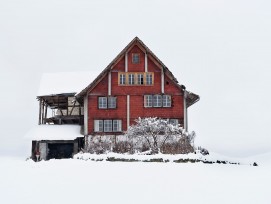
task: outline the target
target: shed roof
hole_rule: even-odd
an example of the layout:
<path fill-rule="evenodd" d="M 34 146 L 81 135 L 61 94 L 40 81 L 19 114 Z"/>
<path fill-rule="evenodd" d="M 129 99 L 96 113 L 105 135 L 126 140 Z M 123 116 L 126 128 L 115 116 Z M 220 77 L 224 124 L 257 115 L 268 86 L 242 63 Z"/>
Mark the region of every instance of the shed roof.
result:
<path fill-rule="evenodd" d="M 24 137 L 27 139 L 40 141 L 43 140 L 73 140 L 79 137 L 83 137 L 84 136 L 80 134 L 80 128 L 82 128 L 78 125 L 38 125 L 29 130 Z"/>
<path fill-rule="evenodd" d="M 91 82 L 97 77 L 100 72 L 93 70 L 94 71 L 82 72 L 71 72 L 49 73 L 44 73 L 42 76 L 38 93 L 38 96 L 48 96 L 62 94 L 73 93 L 75 94 L 79 92 L 83 89 Z"/>

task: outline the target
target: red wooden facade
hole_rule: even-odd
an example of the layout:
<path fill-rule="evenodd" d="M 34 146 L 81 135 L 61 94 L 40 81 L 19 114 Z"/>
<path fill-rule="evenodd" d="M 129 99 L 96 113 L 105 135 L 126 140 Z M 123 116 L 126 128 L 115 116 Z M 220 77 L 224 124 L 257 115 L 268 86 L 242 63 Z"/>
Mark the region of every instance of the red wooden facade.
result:
<path fill-rule="evenodd" d="M 127 129 L 127 126 L 133 124 L 135 119 L 147 117 L 155 117 L 167 119 L 177 119 L 181 126 L 185 126 L 187 107 L 188 107 L 200 99 L 196 94 L 186 91 L 185 87 L 178 84 L 178 82 L 173 75 L 168 69 L 149 49 L 141 40 L 135 37 L 124 49 L 94 81 L 88 87 L 78 94 L 78 97 L 85 98 L 85 112 L 85 135 L 106 134 L 120 134 Z M 144 95 L 162 95 L 166 95 L 171 98 L 169 107 L 145 107 L 144 102 Z M 121 121 L 121 131 L 109 132 L 95 130 L 95 120 L 117 120 Z M 99 97 L 116 97 L 116 108 L 107 108 L 103 109 L 99 108 Z M 144 84 L 129 84 L 129 74 L 134 74 L 135 80 L 136 82 L 139 74 L 143 74 Z M 152 84 L 146 84 L 146 73 L 152 74 Z M 126 84 L 120 84 L 120 74 L 125 75 Z M 133 62 L 133 56 L 137 55 L 138 64 Z M 138 83 L 140 83 L 138 78 Z"/>

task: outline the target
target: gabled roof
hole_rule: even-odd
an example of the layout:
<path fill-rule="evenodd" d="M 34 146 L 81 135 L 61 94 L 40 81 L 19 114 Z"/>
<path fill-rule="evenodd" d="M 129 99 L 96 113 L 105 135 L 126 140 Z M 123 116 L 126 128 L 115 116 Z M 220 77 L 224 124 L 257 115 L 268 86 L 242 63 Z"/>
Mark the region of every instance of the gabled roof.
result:
<path fill-rule="evenodd" d="M 108 65 L 97 77 L 97 78 L 84 89 L 79 93 L 77 95 L 78 99 L 79 98 L 87 93 L 87 92 L 92 86 L 96 85 L 97 81 L 103 77 L 114 65 L 119 59 L 120 58 L 125 55 L 125 54 L 129 49 L 131 46 L 137 43 L 147 50 L 145 51 L 158 62 L 176 83 L 178 83 L 177 79 L 176 79 L 166 66 L 142 41 L 137 37 L 136 37 L 117 55 Z"/>
<path fill-rule="evenodd" d="M 183 85 L 179 85 L 177 80 L 172 73 L 167 67 L 151 50 L 137 37 L 135 37 L 120 53 L 116 56 L 100 74 L 85 88 L 75 96 L 79 99 L 86 95 L 88 91 L 92 88 L 111 70 L 112 66 L 114 66 L 122 56 L 126 55 L 125 54 L 132 46 L 137 44 L 144 48 L 148 54 L 148 56 L 153 58 L 156 62 L 157 61 L 160 66 L 164 69 L 164 73 L 174 81 L 178 87 L 182 90 L 186 89 L 185 88 Z M 199 96 L 191 92 L 187 92 L 188 94 L 188 98 L 190 98 L 190 100 L 186 102 L 188 102 L 188 107 L 193 104 L 199 100 Z"/>

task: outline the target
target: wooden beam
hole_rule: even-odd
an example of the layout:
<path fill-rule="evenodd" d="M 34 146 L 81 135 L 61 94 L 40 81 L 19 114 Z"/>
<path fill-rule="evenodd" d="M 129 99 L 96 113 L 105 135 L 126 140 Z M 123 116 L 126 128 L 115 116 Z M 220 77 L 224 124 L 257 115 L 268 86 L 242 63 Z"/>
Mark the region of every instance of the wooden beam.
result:
<path fill-rule="evenodd" d="M 42 98 L 41 109 L 41 124 L 44 124 L 44 102 Z"/>
<path fill-rule="evenodd" d="M 45 115 L 44 124 L 46 124 L 47 113 L 48 105 L 46 103 L 45 108 Z"/>
<path fill-rule="evenodd" d="M 41 123 L 41 99 L 39 99 L 39 118 L 38 125 L 42 124 Z"/>

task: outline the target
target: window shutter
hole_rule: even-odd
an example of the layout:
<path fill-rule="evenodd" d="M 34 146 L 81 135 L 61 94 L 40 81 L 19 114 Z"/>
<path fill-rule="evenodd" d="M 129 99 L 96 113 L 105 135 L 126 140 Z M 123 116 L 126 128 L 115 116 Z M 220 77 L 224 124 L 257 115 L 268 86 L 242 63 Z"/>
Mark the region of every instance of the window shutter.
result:
<path fill-rule="evenodd" d="M 94 120 L 94 130 L 95 132 L 99 132 L 99 120 Z"/>

